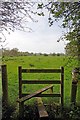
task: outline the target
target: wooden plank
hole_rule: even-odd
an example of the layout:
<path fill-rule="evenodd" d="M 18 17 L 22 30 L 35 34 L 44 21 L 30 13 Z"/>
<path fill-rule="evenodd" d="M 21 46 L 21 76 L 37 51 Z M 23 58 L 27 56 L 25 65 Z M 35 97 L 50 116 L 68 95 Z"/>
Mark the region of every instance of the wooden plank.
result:
<path fill-rule="evenodd" d="M 18 67 L 18 71 L 19 83 L 19 100 L 22 96 L 22 67 L 20 66 Z M 24 102 L 20 103 L 19 104 L 19 114 L 22 118 L 24 115 Z"/>
<path fill-rule="evenodd" d="M 22 80 L 22 84 L 61 84 L 61 80 Z"/>
<path fill-rule="evenodd" d="M 61 94 L 57 93 L 58 94 L 40 94 L 33 96 L 36 97 L 61 97 Z M 22 94 L 23 97 L 31 94 Z"/>
<path fill-rule="evenodd" d="M 64 101 L 64 69 L 65 68 L 61 67 L 61 105 L 63 109 Z"/>
<path fill-rule="evenodd" d="M 22 96 L 22 67 L 20 65 L 18 68 L 18 72 L 19 84 L 19 98 L 23 97 Z"/>
<path fill-rule="evenodd" d="M 38 95 L 36 96 L 38 97 L 61 97 L 61 94 L 40 94 Z"/>
<path fill-rule="evenodd" d="M 22 69 L 22 72 L 25 73 L 61 73 L 61 69 Z"/>
<path fill-rule="evenodd" d="M 21 98 L 16 101 L 20 103 L 21 102 L 23 102 L 32 98 L 33 97 L 34 97 L 39 94 L 47 90 L 53 86 L 54 85 L 49 85 L 51 86 L 48 86 L 37 91 L 31 94 Z"/>
<path fill-rule="evenodd" d="M 40 120 L 43 119 L 44 119 L 48 118 L 48 114 L 42 101 L 41 97 L 38 97 L 37 100 L 38 109 Z"/>
<path fill-rule="evenodd" d="M 53 94 L 53 87 L 51 87 L 50 90 L 50 94 Z"/>
<path fill-rule="evenodd" d="M 7 66 L 6 65 L 2 65 L 1 67 L 2 73 L 1 71 L 2 75 L 2 93 L 3 91 L 2 95 L 3 93 L 2 99 L 3 103 L 3 107 L 7 106 L 6 107 L 8 106 L 8 85 L 7 72 Z"/>

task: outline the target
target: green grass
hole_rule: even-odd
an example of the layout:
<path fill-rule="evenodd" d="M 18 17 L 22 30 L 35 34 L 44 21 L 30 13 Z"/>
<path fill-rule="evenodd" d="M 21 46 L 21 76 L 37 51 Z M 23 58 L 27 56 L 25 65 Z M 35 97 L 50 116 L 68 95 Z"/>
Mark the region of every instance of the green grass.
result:
<path fill-rule="evenodd" d="M 7 65 L 8 79 L 8 85 L 9 95 L 9 99 L 10 103 L 15 104 L 16 104 L 16 100 L 18 97 L 18 87 L 19 89 L 18 84 L 18 66 L 22 66 L 24 68 L 61 68 L 59 67 L 64 66 L 65 73 L 64 90 L 64 100 L 65 104 L 69 104 L 70 102 L 71 86 L 71 80 L 72 82 L 71 74 L 72 70 L 76 65 L 76 64 L 75 60 L 72 60 L 71 63 L 67 64 L 67 66 L 65 66 L 68 60 L 68 58 L 64 56 L 54 56 L 56 57 L 52 56 L 23 56 L 19 57 L 5 57 L 5 58 L 3 63 Z M 37 79 L 35 78 L 40 79 L 57 79 L 59 78 L 58 75 L 54 74 L 56 75 L 46 74 L 48 75 L 42 74 L 35 74 L 33 75 L 26 75 L 28 76 L 24 75 L 23 77 L 25 78 L 28 77 L 30 79 Z M 23 86 L 24 90 L 25 93 L 25 91 L 29 92 L 32 92 L 37 90 L 45 86 L 43 85 L 26 85 L 28 86 Z M 56 85 L 54 88 L 54 92 L 58 92 L 59 90 L 59 85 Z M 45 98 L 43 99 L 47 102 L 51 102 L 53 101 L 52 98 Z M 34 99 L 27 101 L 27 104 L 33 104 Z M 58 99 L 54 98 L 54 102 L 55 101 Z M 30 66 L 33 65 L 32 67 Z"/>

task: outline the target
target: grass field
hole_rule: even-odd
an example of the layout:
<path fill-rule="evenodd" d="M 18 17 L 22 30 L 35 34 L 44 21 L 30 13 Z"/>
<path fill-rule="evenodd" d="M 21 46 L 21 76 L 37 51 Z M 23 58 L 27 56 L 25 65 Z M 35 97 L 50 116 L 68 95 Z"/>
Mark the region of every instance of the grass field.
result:
<path fill-rule="evenodd" d="M 16 104 L 16 100 L 18 97 L 18 66 L 22 66 L 24 68 L 60 68 L 62 65 L 64 68 L 65 73 L 64 86 L 64 99 L 65 105 L 70 103 L 71 86 L 71 80 L 72 82 L 71 74 L 72 70 L 76 65 L 76 61 L 72 59 L 69 61 L 68 61 L 69 59 L 65 56 L 21 56 L 17 57 L 5 57 L 4 60 L 3 64 L 6 64 L 7 65 L 8 79 L 8 85 L 9 95 L 9 99 L 10 103 L 15 104 Z M 54 78 L 58 79 L 58 76 L 56 75 L 46 74 L 48 75 L 42 74 L 36 74 L 32 75 L 27 75 L 26 77 L 28 77 L 30 79 L 36 79 L 34 78 L 41 79 L 56 79 Z M 27 86 L 22 86 L 24 87 L 24 91 L 31 92 L 39 89 L 43 87 L 44 86 L 38 85 L 29 85 Z M 47 102 L 52 102 L 53 100 L 53 98 L 44 98 L 44 101 Z M 59 87 L 58 85 L 54 87 L 54 92 L 58 92 L 59 91 Z M 30 100 L 26 103 L 28 104 L 31 103 L 29 104 L 34 104 L 34 99 Z M 55 101 L 56 101 L 55 97 L 54 100 Z M 25 76 L 23 76 L 24 77 L 25 79 Z"/>

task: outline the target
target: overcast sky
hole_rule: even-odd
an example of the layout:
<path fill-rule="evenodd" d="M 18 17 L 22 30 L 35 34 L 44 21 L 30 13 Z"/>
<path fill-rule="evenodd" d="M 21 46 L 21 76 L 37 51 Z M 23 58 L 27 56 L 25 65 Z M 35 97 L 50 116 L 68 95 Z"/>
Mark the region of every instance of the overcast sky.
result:
<path fill-rule="evenodd" d="M 63 41 L 57 42 L 57 41 L 62 34 L 64 32 L 61 32 L 65 30 L 59 27 L 59 26 L 61 23 L 62 22 L 58 23 L 55 22 L 52 27 L 49 27 L 48 21 L 46 16 L 44 17 L 40 17 L 39 16 L 38 21 L 36 24 L 35 22 L 33 23 L 34 22 L 27 23 L 28 26 L 32 28 L 32 32 L 25 32 L 19 31 L 15 30 L 17 31 L 11 33 L 10 35 L 5 35 L 7 36 L 6 39 L 7 37 L 6 43 L 9 43 L 6 46 L 6 48 L 10 48 L 10 49 L 14 48 L 18 48 L 21 51 L 25 51 L 37 53 L 63 53 L 65 52 L 64 48 L 65 46 L 65 42 Z"/>

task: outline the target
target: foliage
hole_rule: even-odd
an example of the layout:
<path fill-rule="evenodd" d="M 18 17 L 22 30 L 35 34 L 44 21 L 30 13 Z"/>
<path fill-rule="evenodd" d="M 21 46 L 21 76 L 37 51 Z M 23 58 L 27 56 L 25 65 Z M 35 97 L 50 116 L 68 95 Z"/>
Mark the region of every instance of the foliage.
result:
<path fill-rule="evenodd" d="M 1 26 L 0 29 L 3 29 L 1 30 L 6 29 L 4 30 L 10 29 L 11 31 L 12 27 L 14 31 L 14 28 L 19 29 L 17 28 L 21 29 L 20 28 L 24 29 L 25 26 L 22 26 L 22 22 L 28 22 L 29 20 L 29 19 L 33 21 L 34 21 L 33 16 L 32 18 L 32 14 L 36 13 L 31 9 L 34 7 L 35 2 L 34 2 L 30 0 L 27 1 L 27 2 L 23 0 L 23 2 L 0 2 L 0 8 L 1 6 L 0 10 L 1 14 L 0 13 L 0 17 L 1 15 L 0 20 L 1 21 L 0 26 Z"/>
<path fill-rule="evenodd" d="M 36 56 L 40 55 L 49 56 L 62 56 L 66 54 L 62 53 L 49 53 L 51 54 L 43 53 L 39 53 L 27 52 L 29 51 L 25 52 L 19 51 L 18 48 L 15 48 L 11 49 L 3 49 L 3 52 L 1 49 L 0 52 L 2 52 L 2 57 L 4 60 L 4 57 L 9 56 L 11 57 L 16 56 Z"/>
<path fill-rule="evenodd" d="M 69 50 L 68 55 L 70 52 L 70 56 L 71 54 L 73 55 L 74 53 L 75 57 L 77 54 L 80 61 L 80 1 L 78 2 L 54 2 L 50 0 L 49 1 L 40 3 L 39 5 L 38 3 L 38 9 L 42 9 L 44 8 L 48 10 L 49 16 L 48 21 L 49 19 L 49 25 L 52 26 L 55 20 L 56 21 L 62 20 L 62 27 L 64 28 L 68 27 L 66 28 L 69 28 L 69 32 L 66 33 L 65 36 L 64 36 L 60 39 L 65 39 L 69 41 L 69 43 L 66 48 L 67 49 L 69 49 Z M 69 48 L 73 48 L 74 49 L 71 49 Z M 76 48 L 77 46 L 77 49 L 74 48 Z"/>
<path fill-rule="evenodd" d="M 68 27 L 72 29 L 72 28 L 75 29 L 77 27 L 79 27 L 79 21 L 80 15 L 79 17 L 80 11 L 79 10 L 80 6 L 80 2 L 72 2 L 74 3 L 70 2 L 53 2 L 50 0 L 45 4 L 46 3 L 42 4 L 43 3 L 39 4 L 38 5 L 38 9 L 42 9 L 44 6 L 49 12 L 49 18 L 48 18 L 50 25 L 52 25 L 54 21 L 54 17 L 57 22 L 60 18 L 61 19 L 63 20 L 62 26 L 63 24 L 63 27 Z"/>
<path fill-rule="evenodd" d="M 68 33 L 66 36 L 66 40 L 70 40 L 71 41 L 67 44 L 65 49 L 67 54 L 69 55 L 76 56 L 80 57 L 80 36 L 78 32 L 80 32 L 76 30 L 76 29 L 74 30 L 73 31 Z M 80 59 L 80 58 L 79 57 L 79 59 Z"/>
<path fill-rule="evenodd" d="M 76 104 L 75 106 L 72 102 L 72 104 L 69 111 L 66 113 L 68 116 L 70 120 L 75 120 L 80 119 L 80 106 L 79 108 Z"/>
<path fill-rule="evenodd" d="M 78 52 L 77 43 L 76 41 L 72 41 L 68 43 L 67 44 L 65 48 L 66 54 L 67 55 L 72 56 L 76 55 L 74 56 L 78 56 Z"/>
<path fill-rule="evenodd" d="M 0 38 L 0 42 L 2 42 L 6 40 L 5 34 L 4 31 L 7 31 L 10 35 L 10 31 L 14 31 L 15 29 L 20 30 L 26 31 L 30 31 L 33 30 L 29 27 L 28 22 L 32 21 L 35 22 L 35 18 L 34 20 L 33 17 L 35 13 L 34 7 L 35 5 L 35 1 L 33 0 L 25 0 L 27 1 L 23 0 L 22 2 L 18 0 L 19 1 L 13 0 L 15 1 L 8 1 L 10 2 L 5 1 L 7 2 L 1 1 L 0 4 L 0 33 L 1 37 Z"/>

